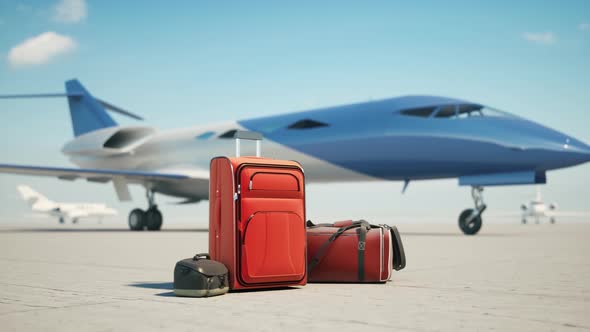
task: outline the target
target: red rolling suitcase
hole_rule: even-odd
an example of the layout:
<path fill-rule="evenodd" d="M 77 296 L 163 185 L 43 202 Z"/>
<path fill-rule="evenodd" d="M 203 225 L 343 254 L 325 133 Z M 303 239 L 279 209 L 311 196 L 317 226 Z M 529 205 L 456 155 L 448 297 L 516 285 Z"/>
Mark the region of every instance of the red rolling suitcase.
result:
<path fill-rule="evenodd" d="M 380 225 L 372 225 L 363 220 L 354 222 L 350 220 L 329 224 L 323 224 L 315 225 L 308 220 L 307 239 L 308 261 L 308 282 L 385 282 L 391 279 L 392 270 L 402 270 L 405 266 L 405 254 L 399 233 L 394 226 Z"/>
<path fill-rule="evenodd" d="M 292 161 L 276 160 L 259 157 L 261 136 L 257 133 L 237 131 L 236 136 L 236 153 L 238 157 L 233 158 L 221 157 L 212 158 L 210 166 L 210 188 L 209 251 L 211 258 L 224 264 L 229 270 L 229 285 L 232 290 L 306 285 L 307 280 L 306 259 L 305 191 L 304 174 L 299 163 Z M 241 139 L 257 140 L 257 157 L 239 157 Z"/>

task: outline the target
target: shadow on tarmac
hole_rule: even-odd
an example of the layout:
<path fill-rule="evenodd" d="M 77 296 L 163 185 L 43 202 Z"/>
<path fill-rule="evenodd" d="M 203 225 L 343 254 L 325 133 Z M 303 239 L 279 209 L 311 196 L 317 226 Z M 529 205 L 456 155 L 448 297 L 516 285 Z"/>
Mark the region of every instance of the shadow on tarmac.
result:
<path fill-rule="evenodd" d="M 171 282 L 151 282 L 153 283 L 142 282 L 140 283 L 138 282 L 127 285 L 129 286 L 143 288 L 154 289 L 173 290 L 173 283 Z"/>
<path fill-rule="evenodd" d="M 144 282 L 141 283 L 137 282 L 139 283 L 134 283 L 127 285 L 129 286 L 143 288 L 152 289 L 169 290 L 173 290 L 173 283 L 171 282 L 150 282 L 152 283 Z M 155 296 L 168 297 L 175 297 L 175 295 L 173 291 L 168 291 L 166 292 L 154 294 Z"/>
<path fill-rule="evenodd" d="M 168 297 L 172 297 L 176 296 L 172 290 L 175 288 L 172 282 L 135 282 L 137 283 L 128 284 L 127 286 L 143 288 L 151 289 L 170 290 L 172 291 L 154 294 L 156 296 Z M 252 293 L 262 291 L 266 292 L 273 291 L 286 291 L 299 288 L 297 287 L 277 287 L 279 288 L 263 289 L 245 289 L 236 291 L 234 290 L 229 292 L 240 294 L 238 293 Z"/>

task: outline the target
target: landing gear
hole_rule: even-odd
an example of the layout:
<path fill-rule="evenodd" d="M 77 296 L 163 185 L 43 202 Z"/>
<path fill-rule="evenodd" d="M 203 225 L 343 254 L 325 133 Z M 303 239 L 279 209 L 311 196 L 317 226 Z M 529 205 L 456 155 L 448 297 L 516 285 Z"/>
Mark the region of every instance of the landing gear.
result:
<path fill-rule="evenodd" d="M 153 231 L 156 230 L 160 230 L 160 229 L 162 225 L 163 218 L 161 212 L 156 208 L 158 207 L 154 206 L 148 210 L 145 214 L 145 218 L 147 230 Z"/>
<path fill-rule="evenodd" d="M 65 222 L 64 218 L 62 217 L 59 218 L 59 223 L 62 224 L 66 223 Z"/>
<path fill-rule="evenodd" d="M 154 231 L 160 230 L 163 222 L 163 218 L 161 213 L 157 207 L 155 203 L 154 197 L 155 193 L 151 190 L 147 190 L 146 194 L 148 202 L 148 207 L 147 211 L 142 210 L 137 208 L 130 212 L 128 220 L 129 226 L 131 230 L 140 231 L 147 227 L 147 230 Z"/>
<path fill-rule="evenodd" d="M 482 193 L 483 191 L 483 187 L 475 186 L 472 189 L 472 197 L 474 201 L 475 209 L 467 209 L 462 212 L 459 217 L 459 226 L 462 231 L 465 235 L 474 235 L 481 229 L 482 223 L 482 218 L 481 216 L 487 207 L 484 202 Z"/>
<path fill-rule="evenodd" d="M 78 218 L 74 218 L 73 220 L 72 218 L 72 224 L 77 224 L 78 222 Z"/>
<path fill-rule="evenodd" d="M 556 221 L 554 217 L 550 217 L 550 222 L 551 224 L 555 224 Z"/>
<path fill-rule="evenodd" d="M 143 210 L 139 209 L 135 209 L 130 212 L 128 219 L 129 226 L 131 230 L 138 231 L 143 230 L 145 225 L 145 213 Z"/>

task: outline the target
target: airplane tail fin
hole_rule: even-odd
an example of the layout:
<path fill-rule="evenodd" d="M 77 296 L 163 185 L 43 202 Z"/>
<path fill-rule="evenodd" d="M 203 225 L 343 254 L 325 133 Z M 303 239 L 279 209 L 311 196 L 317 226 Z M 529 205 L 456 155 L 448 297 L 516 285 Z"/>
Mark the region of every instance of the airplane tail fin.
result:
<path fill-rule="evenodd" d="M 32 205 L 40 202 L 52 204 L 53 202 L 47 198 L 43 195 L 37 192 L 30 187 L 25 185 L 20 185 L 16 187 L 24 201 L 27 201 L 32 207 Z"/>
<path fill-rule="evenodd" d="M 106 111 L 105 107 L 98 102 L 77 80 L 70 80 L 65 82 L 66 91 L 70 112 L 72 124 L 75 136 L 79 136 L 86 133 L 105 128 L 117 126 L 117 124 Z"/>
<path fill-rule="evenodd" d="M 107 112 L 107 110 L 114 112 L 139 120 L 143 120 L 143 118 L 95 97 L 90 94 L 78 80 L 73 79 L 65 82 L 66 93 L 27 94 L 23 95 L 0 95 L 0 99 L 17 98 L 36 98 L 59 97 L 67 97 L 68 101 L 74 135 L 75 137 L 100 129 L 116 126 L 118 125 Z"/>

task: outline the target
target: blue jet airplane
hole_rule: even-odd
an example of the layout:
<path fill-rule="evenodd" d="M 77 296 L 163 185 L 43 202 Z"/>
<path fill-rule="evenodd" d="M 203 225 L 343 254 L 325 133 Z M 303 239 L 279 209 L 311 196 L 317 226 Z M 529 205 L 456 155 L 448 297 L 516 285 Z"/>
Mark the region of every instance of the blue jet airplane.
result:
<path fill-rule="evenodd" d="M 364 181 L 371 180 L 405 181 L 404 191 L 410 181 L 434 179 L 457 178 L 461 186 L 470 186 L 475 207 L 463 210 L 459 217 L 459 227 L 467 235 L 477 234 L 482 224 L 482 214 L 486 208 L 482 194 L 484 186 L 517 185 L 546 183 L 546 171 L 577 165 L 590 161 L 590 147 L 577 139 L 526 119 L 473 102 L 459 99 L 433 96 L 407 96 L 238 121 L 161 132 L 149 126 L 120 126 L 108 114 L 107 109 L 136 119 L 140 117 L 93 96 L 75 79 L 65 82 L 66 93 L 15 95 L 5 95 L 0 98 L 64 97 L 68 99 L 74 138 L 65 144 L 62 150 L 78 168 L 0 164 L 0 172 L 26 175 L 55 177 L 66 180 L 85 179 L 90 182 L 112 182 L 120 201 L 131 200 L 127 185 L 136 184 L 145 187 L 148 204 L 146 211 L 138 208 L 130 212 L 128 222 L 132 230 L 160 230 L 163 219 L 154 199 L 156 193 L 182 198 L 188 203 L 208 199 L 209 160 L 216 155 L 233 155 L 233 139 L 237 131 L 246 130 L 261 133 L 265 140 L 265 157 L 297 160 L 306 168 L 306 182 Z"/>

